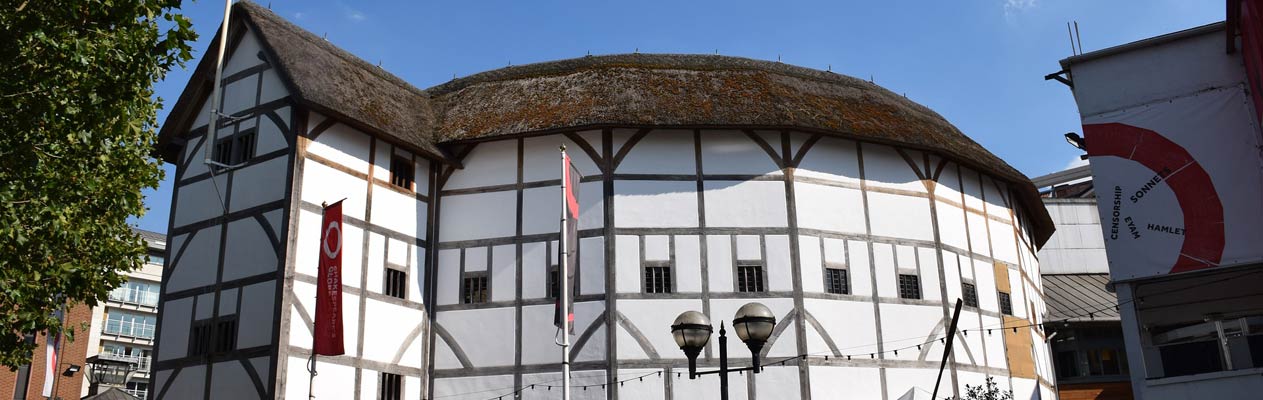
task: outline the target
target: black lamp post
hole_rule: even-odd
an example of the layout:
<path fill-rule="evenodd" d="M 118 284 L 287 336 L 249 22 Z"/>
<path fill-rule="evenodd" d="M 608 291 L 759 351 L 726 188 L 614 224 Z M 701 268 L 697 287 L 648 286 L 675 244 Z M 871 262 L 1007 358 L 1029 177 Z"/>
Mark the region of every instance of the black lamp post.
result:
<path fill-rule="evenodd" d="M 728 373 L 744 371 L 760 372 L 759 354 L 775 326 L 775 315 L 765 306 L 759 303 L 748 303 L 740 308 L 734 317 L 733 324 L 739 338 L 745 343 L 752 353 L 752 366 L 744 368 L 727 369 L 727 342 L 726 331 L 722 323 L 719 332 L 719 349 L 720 367 L 718 371 L 696 372 L 696 359 L 709 340 L 713 329 L 707 316 L 695 311 L 686 311 L 678 316 L 672 326 L 672 333 L 677 343 L 689 359 L 689 379 L 695 379 L 699 376 L 718 373 L 721 387 L 720 395 L 723 400 L 728 399 Z"/>

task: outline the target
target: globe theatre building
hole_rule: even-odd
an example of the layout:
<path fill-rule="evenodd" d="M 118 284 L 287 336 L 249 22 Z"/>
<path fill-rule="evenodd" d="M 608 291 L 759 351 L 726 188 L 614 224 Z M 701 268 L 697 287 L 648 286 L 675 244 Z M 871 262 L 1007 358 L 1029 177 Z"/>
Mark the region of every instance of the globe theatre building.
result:
<path fill-rule="evenodd" d="M 697 310 L 726 325 L 741 305 L 755 300 L 771 308 L 778 322 L 763 352 L 764 372 L 731 376 L 732 399 L 836 398 L 883 399 L 927 398 L 935 383 L 954 301 L 966 300 L 940 395 L 958 395 L 990 377 L 1020 398 L 1056 398 L 1042 318 L 1045 309 L 1035 253 L 1052 232 L 1050 219 L 1028 179 L 928 109 L 880 87 L 848 76 L 778 63 L 723 56 L 637 54 L 587 57 L 489 71 L 420 90 L 248 1 L 234 5 L 221 87 L 225 115 L 210 125 L 214 57 L 204 58 L 161 130 L 157 153 L 177 167 L 151 388 L 153 398 L 427 399 L 560 398 L 559 355 L 553 324 L 560 209 L 559 146 L 564 144 L 582 174 L 579 259 L 573 361 L 575 398 L 670 399 L 718 398 L 715 375 L 688 380 L 686 358 L 671 338 L 670 323 L 682 311 Z M 318 358 L 314 379 L 309 373 L 322 203 L 343 200 L 343 309 L 346 355 Z M 749 365 L 749 353 L 735 337 L 729 348 L 733 366 Z M 697 359 L 700 370 L 717 367 L 714 339 Z M 209 145 L 212 158 L 236 167 L 209 169 L 203 161 Z M 205 143 L 209 129 L 217 131 L 215 144 Z"/>

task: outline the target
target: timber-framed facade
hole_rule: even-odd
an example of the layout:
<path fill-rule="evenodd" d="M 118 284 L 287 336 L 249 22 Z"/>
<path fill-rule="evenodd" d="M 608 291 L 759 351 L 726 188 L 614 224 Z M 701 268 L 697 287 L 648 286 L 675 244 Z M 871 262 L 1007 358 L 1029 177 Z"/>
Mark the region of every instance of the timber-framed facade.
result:
<path fill-rule="evenodd" d="M 1051 363 L 1039 324 L 1044 308 L 1036 252 L 1052 231 L 1031 183 L 927 109 L 858 79 L 781 64 L 719 56 L 630 55 L 583 58 L 487 72 L 425 90 L 416 89 L 248 1 L 235 5 L 222 87 L 225 115 L 213 123 L 220 139 L 246 132 L 255 138 L 244 166 L 210 170 L 201 161 L 210 121 L 207 103 L 214 60 L 204 60 L 161 131 L 158 154 L 177 165 L 153 384 L 154 398 L 304 398 L 313 391 L 323 398 L 376 399 L 381 376 L 401 376 L 387 386 L 407 399 L 553 398 L 561 357 L 553 343 L 551 278 L 558 258 L 558 144 L 567 146 L 582 178 L 574 373 L 577 398 L 704 398 L 716 382 L 676 377 L 687 361 L 669 337 L 670 319 L 684 310 L 698 310 L 720 322 L 749 300 L 764 302 L 779 321 L 762 355 L 772 361 L 761 374 L 740 376 L 733 398 L 829 398 L 845 390 L 861 398 L 892 400 L 933 386 L 952 304 L 968 283 L 977 290 L 978 306 L 964 309 L 957 344 L 943 382 L 953 395 L 992 376 L 1022 397 L 1054 398 Z M 343 297 L 347 355 L 319 358 L 317 378 L 308 375 L 321 204 L 344 199 Z M 236 339 L 230 351 L 201 351 L 190 342 L 198 325 L 231 326 Z M 920 298 L 901 298 L 898 275 L 916 275 Z M 843 294 L 826 289 L 826 268 L 845 271 Z M 669 286 L 649 291 L 645 267 L 669 277 Z M 485 279 L 487 291 L 467 297 L 466 279 Z M 714 342 L 698 360 L 703 369 L 717 366 Z M 514 96 L 566 92 L 537 104 Z M 407 276 L 402 297 L 386 277 Z M 1012 315 L 1000 313 L 1001 292 L 1011 300 Z M 705 109 L 682 98 L 709 98 Z M 565 98 L 577 92 L 612 98 Z M 890 351 L 924 342 L 916 351 Z M 392 179 L 411 175 L 411 185 Z"/>

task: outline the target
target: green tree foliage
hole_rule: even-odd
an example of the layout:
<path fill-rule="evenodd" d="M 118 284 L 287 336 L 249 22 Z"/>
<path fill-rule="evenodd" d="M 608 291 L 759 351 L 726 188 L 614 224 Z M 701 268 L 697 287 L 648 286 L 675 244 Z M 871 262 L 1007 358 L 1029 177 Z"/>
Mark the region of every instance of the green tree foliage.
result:
<path fill-rule="evenodd" d="M 74 334 L 53 315 L 62 306 L 95 305 L 125 280 L 123 273 L 141 266 L 146 255 L 142 240 L 125 224 L 128 217 L 145 213 L 141 189 L 156 187 L 162 176 L 159 162 L 150 156 L 156 140 L 156 114 L 162 100 L 153 96 L 152 86 L 171 69 L 191 59 L 189 43 L 197 38 L 188 19 L 179 13 L 180 0 L 2 0 L 0 8 L 0 116 L 0 364 L 13 368 L 29 361 L 34 346 L 23 342 L 23 333 Z"/>
<path fill-rule="evenodd" d="M 964 399 L 969 400 L 1013 400 L 1013 395 L 1011 390 L 1000 390 L 992 377 L 987 377 L 985 385 L 980 385 L 976 386 L 966 385 L 966 394 Z"/>

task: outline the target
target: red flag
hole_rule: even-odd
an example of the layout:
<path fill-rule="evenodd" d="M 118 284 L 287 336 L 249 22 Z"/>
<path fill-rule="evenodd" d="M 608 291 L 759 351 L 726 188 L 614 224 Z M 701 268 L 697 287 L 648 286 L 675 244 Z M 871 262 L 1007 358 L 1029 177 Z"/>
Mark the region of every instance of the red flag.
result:
<path fill-rule="evenodd" d="M 313 328 L 314 341 L 313 352 L 318 355 L 341 355 L 345 353 L 343 339 L 341 262 L 342 240 L 342 220 L 341 201 L 324 208 L 320 246 L 319 270 L 317 294 L 316 314 Z"/>
<path fill-rule="evenodd" d="M 562 227 L 562 234 L 567 253 L 560 256 L 565 257 L 567 268 L 565 279 L 570 292 L 567 301 L 569 328 L 569 333 L 573 334 L 574 309 L 573 304 L 576 291 L 575 278 L 578 267 L 578 234 L 579 214 L 578 191 L 582 176 L 571 162 L 570 157 L 563 152 L 563 174 L 565 223 Z M 560 298 L 558 298 L 555 309 L 554 322 L 558 329 L 562 327 L 560 316 L 561 312 Z"/>

